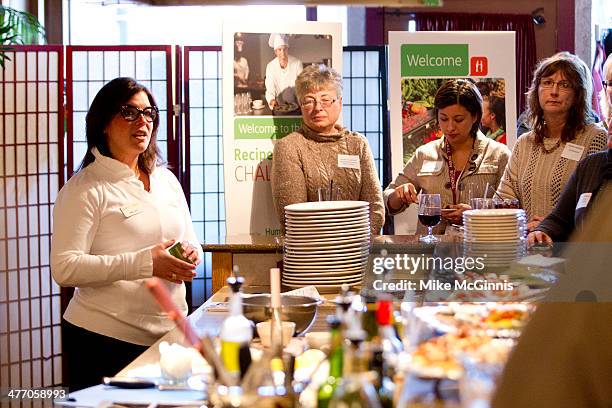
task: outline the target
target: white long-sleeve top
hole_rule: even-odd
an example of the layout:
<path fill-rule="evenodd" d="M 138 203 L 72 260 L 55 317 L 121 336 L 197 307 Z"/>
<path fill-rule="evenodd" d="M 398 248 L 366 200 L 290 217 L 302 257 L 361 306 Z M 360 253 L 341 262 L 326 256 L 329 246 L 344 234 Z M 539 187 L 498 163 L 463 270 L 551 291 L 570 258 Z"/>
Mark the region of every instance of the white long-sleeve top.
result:
<path fill-rule="evenodd" d="M 302 62 L 289 54 L 287 68 L 281 68 L 278 56 L 268 63 L 266 67 L 265 80 L 265 97 L 268 104 L 275 99 L 279 104 L 288 103 L 297 103 L 295 92 L 295 80 L 303 68 Z"/>
<path fill-rule="evenodd" d="M 131 169 L 123 163 L 102 155 L 94 148 L 95 161 L 71 178 L 58 194 L 53 213 L 53 232 L 51 250 L 51 271 L 56 282 L 62 286 L 77 287 L 64 315 L 65 319 L 75 325 L 96 333 L 139 345 L 150 345 L 175 326 L 162 311 L 146 287 L 146 279 L 152 276 L 152 260 L 150 248 L 171 239 L 191 242 L 201 252 L 201 247 L 196 237 L 182 188 L 172 173 L 164 167 L 157 167 L 150 176 L 150 192 L 146 191 Z M 186 314 L 185 285 L 164 281 L 180 310 Z"/>

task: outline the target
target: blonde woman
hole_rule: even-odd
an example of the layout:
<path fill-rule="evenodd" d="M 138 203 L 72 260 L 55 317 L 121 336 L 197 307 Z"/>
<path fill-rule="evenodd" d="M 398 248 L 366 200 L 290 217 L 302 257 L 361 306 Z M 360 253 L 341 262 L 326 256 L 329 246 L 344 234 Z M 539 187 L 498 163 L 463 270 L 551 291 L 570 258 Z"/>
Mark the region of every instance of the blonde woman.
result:
<path fill-rule="evenodd" d="M 331 184 L 340 189 L 340 199 L 366 201 L 370 203 L 370 225 L 372 234 L 379 234 L 385 217 L 381 186 L 376 171 L 372 153 L 367 140 L 363 135 L 350 131 L 338 123 L 342 106 L 342 78 L 338 72 L 323 65 L 310 65 L 299 74 L 295 83 L 297 97 L 301 108 L 303 124 L 298 130 L 284 137 L 276 143 L 274 150 L 271 183 L 273 198 L 280 223 L 284 226 L 284 209 L 286 205 L 317 200 L 317 189 Z"/>

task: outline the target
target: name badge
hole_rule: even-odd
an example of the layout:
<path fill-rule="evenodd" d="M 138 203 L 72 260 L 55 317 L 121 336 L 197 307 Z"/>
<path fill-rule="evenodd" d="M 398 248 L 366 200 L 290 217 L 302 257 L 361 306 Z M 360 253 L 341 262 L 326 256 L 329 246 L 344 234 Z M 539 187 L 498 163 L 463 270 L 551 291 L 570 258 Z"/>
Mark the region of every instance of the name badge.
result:
<path fill-rule="evenodd" d="M 360 170 L 360 159 L 358 155 L 345 155 L 339 154 L 338 157 L 338 167 L 341 168 L 349 168 L 353 169 Z"/>
<path fill-rule="evenodd" d="M 592 193 L 582 193 L 579 198 L 578 202 L 576 206 L 576 209 L 584 208 L 587 207 L 592 195 Z"/>
<path fill-rule="evenodd" d="M 141 203 L 137 203 L 122 207 L 120 209 L 125 218 L 129 218 L 133 216 L 134 215 L 141 213 L 143 211 L 143 207 Z"/>
<path fill-rule="evenodd" d="M 425 160 L 423 163 L 420 173 L 434 173 L 438 172 L 442 169 L 443 163 L 442 161 L 437 161 Z"/>
<path fill-rule="evenodd" d="M 561 157 L 568 159 L 568 160 L 579 161 L 582 157 L 585 147 L 583 146 L 571 143 L 567 143 L 562 153 Z"/>

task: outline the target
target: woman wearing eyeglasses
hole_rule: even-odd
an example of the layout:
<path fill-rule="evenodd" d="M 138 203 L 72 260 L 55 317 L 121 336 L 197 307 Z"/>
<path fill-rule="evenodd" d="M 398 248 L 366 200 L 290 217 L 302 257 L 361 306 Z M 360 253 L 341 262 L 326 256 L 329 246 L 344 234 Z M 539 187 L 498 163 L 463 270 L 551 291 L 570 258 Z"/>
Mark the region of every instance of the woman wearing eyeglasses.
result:
<path fill-rule="evenodd" d="M 605 129 L 587 119 L 591 101 L 592 87 L 590 72 L 586 64 L 574 55 L 563 51 L 543 60 L 537 65 L 531 85 L 527 94 L 528 110 L 532 130 L 521 136 L 514 146 L 511 158 L 498 189 L 498 194 L 503 198 L 517 198 L 527 215 L 529 230 L 533 230 L 557 203 L 564 187 L 579 161 L 589 154 L 603 150 L 608 142 Z"/>
<path fill-rule="evenodd" d="M 76 288 L 66 310 L 62 324 L 63 350 L 67 359 L 68 383 L 71 391 L 100 383 L 103 376 L 112 376 L 173 328 L 173 323 L 162 313 L 145 286 L 146 279 L 155 276 L 164 280 L 174 300 L 185 314 L 187 310 L 184 281 L 191 281 L 202 255 L 181 186 L 171 172 L 163 166 L 156 143 L 159 115 L 154 98 L 147 89 L 130 78 L 117 78 L 106 84 L 94 98 L 86 118 L 86 134 L 88 149 L 79 170 L 59 192 L 53 212 L 53 232 L 51 252 L 51 271 L 56 282 L 61 286 Z M 166 251 L 176 241 L 182 241 L 185 261 L 175 258 Z"/>
<path fill-rule="evenodd" d="M 579 162 L 576 169 L 569 179 L 563 190 L 558 203 L 543 221 L 527 236 L 529 244 L 560 242 L 567 241 L 577 228 L 581 226 L 587 214 L 591 209 L 596 201 L 608 190 L 612 190 L 612 130 L 610 126 L 612 122 L 611 114 L 612 100 L 612 54 L 604 65 L 604 90 L 600 101 L 604 117 L 603 124 L 608 128 L 608 149 L 588 156 Z"/>
<path fill-rule="evenodd" d="M 290 204 L 313 201 L 318 201 L 318 189 L 332 190 L 339 193 L 336 199 L 366 201 L 370 203 L 370 226 L 373 234 L 379 234 L 384 220 L 384 210 L 381 187 L 376 171 L 372 154 L 367 139 L 363 136 L 347 129 L 337 123 L 342 109 L 342 78 L 335 70 L 322 65 L 312 65 L 305 68 L 298 76 L 295 83 L 297 96 L 301 109 L 303 124 L 299 130 L 286 136 L 277 142 L 274 149 L 271 179 L 272 193 L 277 212 L 282 226 L 284 225 L 284 207 Z"/>

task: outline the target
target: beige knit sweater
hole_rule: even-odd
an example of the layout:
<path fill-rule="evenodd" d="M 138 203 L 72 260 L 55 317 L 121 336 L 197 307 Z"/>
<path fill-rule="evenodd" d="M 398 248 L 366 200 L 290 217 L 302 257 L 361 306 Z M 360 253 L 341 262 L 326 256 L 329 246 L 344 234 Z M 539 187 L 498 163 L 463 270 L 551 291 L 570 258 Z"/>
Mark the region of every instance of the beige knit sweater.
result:
<path fill-rule="evenodd" d="M 392 216 L 406 210 L 406 205 L 394 212 L 389 209 L 388 200 L 395 188 L 409 182 L 415 185 L 416 190 L 426 194 L 440 194 L 442 209 L 453 204 L 453 199 L 448 169 L 448 158 L 444 146 L 444 138 L 440 138 L 419 147 L 403 169 L 384 191 L 384 198 L 387 209 Z M 474 144 L 473 151 L 465 170 L 458 181 L 458 188 L 459 192 L 458 203 L 470 204 L 469 198 L 484 197 L 486 185 L 497 188 L 510 155 L 510 151 L 507 146 L 486 137 L 482 132 L 478 132 Z M 424 162 L 441 162 L 441 166 L 434 170 L 423 170 Z M 447 221 L 443 220 L 439 225 L 434 228 L 434 233 L 439 234 L 444 233 Z M 417 227 L 417 233 L 423 233 L 428 229 L 419 223 Z M 473 196 L 468 198 L 468 187 L 471 187 Z"/>
<path fill-rule="evenodd" d="M 529 219 L 538 216 L 545 217 L 557 203 L 561 193 L 570 176 L 577 166 L 577 161 L 561 157 L 567 143 L 563 143 L 547 155 L 541 145 L 535 143 L 535 134 L 531 131 L 518 138 L 498 189 L 498 194 L 504 198 L 518 198 Z M 588 155 L 605 149 L 607 144 L 607 135 L 605 129 L 596 123 L 586 126 L 571 143 L 577 144 L 585 147 L 581 159 Z M 559 139 L 544 139 L 546 149 L 552 149 Z"/>
<path fill-rule="evenodd" d="M 373 157 L 367 139 L 336 124 L 337 133 L 332 135 L 320 135 L 303 125 L 299 130 L 284 137 L 275 144 L 272 163 L 271 184 L 274 203 L 282 226 L 284 227 L 284 206 L 291 204 L 318 200 L 317 191 L 319 187 L 327 187 L 333 178 L 333 185 L 340 188 L 342 200 L 362 200 L 370 203 L 371 232 L 378 235 L 384 222 L 384 209 L 381 186 L 375 169 Z M 359 157 L 359 169 L 338 167 L 338 155 L 353 155 Z"/>

